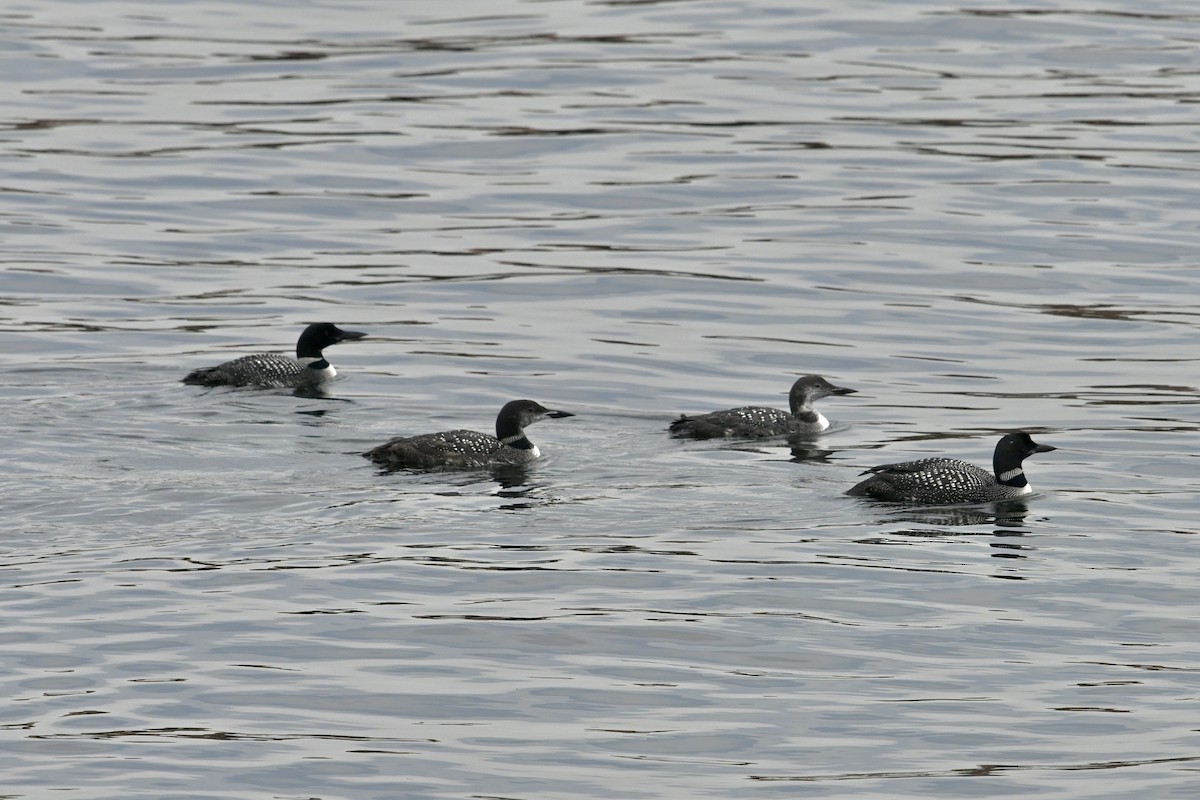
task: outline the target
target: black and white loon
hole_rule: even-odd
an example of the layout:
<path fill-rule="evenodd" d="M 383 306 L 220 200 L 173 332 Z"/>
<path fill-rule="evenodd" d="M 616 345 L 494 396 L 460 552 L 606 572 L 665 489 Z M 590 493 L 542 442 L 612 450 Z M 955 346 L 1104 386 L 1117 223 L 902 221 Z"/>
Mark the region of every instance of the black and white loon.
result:
<path fill-rule="evenodd" d="M 962 460 L 935 457 L 874 467 L 862 473 L 871 475 L 847 491 L 848 495 L 868 497 L 891 502 L 936 505 L 987 503 L 1018 498 L 1033 491 L 1023 472 L 1023 460 L 1033 454 L 1054 451 L 1055 447 L 1036 443 L 1026 432 L 1013 432 L 1001 437 L 994 450 L 993 473 Z"/>
<path fill-rule="evenodd" d="M 789 393 L 790 412 L 764 407 L 741 407 L 694 416 L 684 415 L 670 424 L 669 430 L 671 437 L 703 439 L 736 437 L 761 438 L 798 434 L 820 433 L 829 427 L 829 420 L 812 406 L 815 401 L 828 396 L 854 394 L 856 390 L 833 385 L 822 376 L 806 375 L 796 380 Z"/>
<path fill-rule="evenodd" d="M 194 370 L 181 380 L 186 384 L 208 386 L 254 386 L 266 388 L 306 388 L 319 386 L 336 376 L 336 371 L 323 355 L 323 349 L 340 342 L 364 338 L 366 333 L 342 330 L 332 323 L 318 323 L 307 326 L 298 339 L 295 359 L 277 354 L 257 354 L 241 357 L 215 366 Z"/>
<path fill-rule="evenodd" d="M 526 463 L 540 457 L 540 449 L 526 437 L 524 428 L 540 419 L 571 417 L 573 413 L 547 409 L 535 401 L 526 399 L 507 402 L 496 417 L 496 436 L 474 431 L 461 429 L 421 435 L 395 438 L 364 453 L 365 457 L 388 469 L 450 470 L 457 469 L 477 469 Z"/>

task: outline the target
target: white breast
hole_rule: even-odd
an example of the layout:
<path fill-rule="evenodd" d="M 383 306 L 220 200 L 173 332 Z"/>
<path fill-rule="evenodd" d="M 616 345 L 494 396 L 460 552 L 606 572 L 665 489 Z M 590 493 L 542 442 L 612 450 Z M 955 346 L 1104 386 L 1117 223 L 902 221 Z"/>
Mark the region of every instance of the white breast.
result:
<path fill-rule="evenodd" d="M 311 376 L 318 381 L 322 382 L 333 379 L 338 374 L 333 366 L 327 362 L 325 367 L 321 368 L 312 368 L 311 364 L 324 360 L 316 358 L 307 357 L 298 359 L 301 364 L 310 370 Z"/>

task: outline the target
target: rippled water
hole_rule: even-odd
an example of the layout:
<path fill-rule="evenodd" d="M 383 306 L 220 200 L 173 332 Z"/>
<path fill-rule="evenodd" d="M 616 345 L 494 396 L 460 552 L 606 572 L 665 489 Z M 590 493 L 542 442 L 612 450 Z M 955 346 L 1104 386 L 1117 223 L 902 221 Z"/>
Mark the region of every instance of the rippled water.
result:
<path fill-rule="evenodd" d="M 1182 3 L 1100 4 L 678 2 L 45 3 L 4 10 L 0 132 L 0 318 L 7 440 L 3 458 L 1 792 L 5 797 L 456 798 L 906 797 L 1193 798 L 1200 783 L 1197 513 L 1196 180 L 1199 15 Z M 987 463 L 998 432 L 1019 427 L 1060 448 L 1026 465 L 1038 493 L 1016 510 L 893 510 L 842 496 L 865 466 L 936 453 Z M 391 436 L 460 427 L 489 429 L 500 404 L 521 396 L 578 413 L 530 429 L 546 457 L 520 476 L 380 474 L 357 453 Z M 249 352 L 290 350 L 303 323 L 325 319 L 372 334 L 329 351 L 343 376 L 326 398 L 181 386 L 184 372 Z M 749 404 L 782 406 L 794 376 L 813 372 L 860 391 L 821 403 L 835 427 L 809 444 L 674 442 L 663 431 L 675 414 Z"/>

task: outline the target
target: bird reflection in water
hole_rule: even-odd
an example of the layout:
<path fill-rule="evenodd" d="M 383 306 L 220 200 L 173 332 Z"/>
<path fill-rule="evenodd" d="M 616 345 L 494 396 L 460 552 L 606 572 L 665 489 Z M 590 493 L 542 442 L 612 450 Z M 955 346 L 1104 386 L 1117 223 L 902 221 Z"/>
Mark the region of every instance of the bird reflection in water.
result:
<path fill-rule="evenodd" d="M 1020 498 L 981 506 L 965 507 L 906 507 L 891 509 L 884 518 L 888 521 L 908 521 L 924 525 L 953 526 L 994 525 L 1000 528 L 1010 529 L 1023 527 L 1028 510 L 1028 504 L 1024 498 Z"/>
<path fill-rule="evenodd" d="M 990 535 L 996 539 L 990 543 L 992 558 L 1025 559 L 1032 546 L 1021 541 L 1030 531 L 1025 522 L 1029 509 L 1025 498 L 1020 498 L 976 507 L 939 507 L 919 508 L 905 507 L 892 510 L 876 521 L 881 524 L 904 522 L 914 523 L 923 527 L 891 531 L 889 536 L 917 539 L 935 539 L 968 535 Z M 974 532 L 960 529 L 972 526 L 991 526 L 993 530 Z M 997 575 L 993 577 L 1015 580 L 1024 580 L 1020 575 Z"/>
<path fill-rule="evenodd" d="M 819 440 L 811 436 L 794 435 L 787 438 L 787 442 L 791 455 L 790 461 L 798 463 L 809 462 L 820 462 L 827 461 L 837 451 L 829 448 L 818 445 Z"/>

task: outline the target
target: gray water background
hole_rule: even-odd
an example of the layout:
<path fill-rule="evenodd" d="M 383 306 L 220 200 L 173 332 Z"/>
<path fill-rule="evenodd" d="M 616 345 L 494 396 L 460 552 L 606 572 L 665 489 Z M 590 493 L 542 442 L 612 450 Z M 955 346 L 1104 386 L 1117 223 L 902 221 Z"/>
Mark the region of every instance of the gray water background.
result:
<path fill-rule="evenodd" d="M 689 2 L 49 2 L 0 10 L 0 360 L 5 439 L 0 469 L 0 796 L 19 798 L 1193 798 L 1200 794 L 1200 559 L 1196 558 L 1197 326 L 1200 16 L 1185 2 Z M 842 496 L 865 466 L 940 453 L 986 464 L 999 432 L 1019 427 L 1060 448 L 1026 464 L 1037 492 L 1022 510 L 895 511 Z M 578 413 L 530 429 L 546 457 L 524 476 L 380 474 L 357 453 L 391 436 L 460 427 L 489 430 L 499 405 L 520 396 Z M 672 442 L 663 431 L 675 414 L 750 404 L 781 406 L 793 377 L 815 371 L 860 393 L 821 404 L 835 427 L 810 445 Z M 288 352 L 305 322 L 329 320 L 371 335 L 328 352 L 343 376 L 326 398 L 181 386 L 184 372 L 254 351 Z"/>

